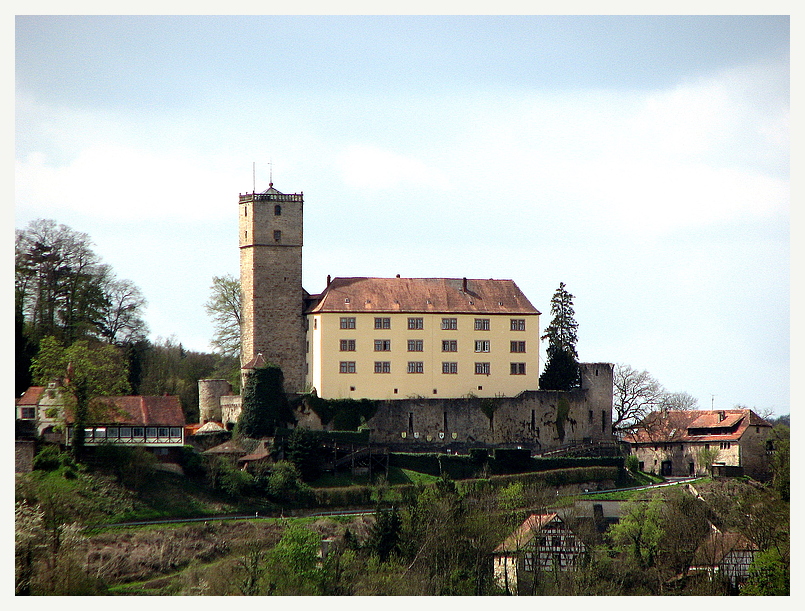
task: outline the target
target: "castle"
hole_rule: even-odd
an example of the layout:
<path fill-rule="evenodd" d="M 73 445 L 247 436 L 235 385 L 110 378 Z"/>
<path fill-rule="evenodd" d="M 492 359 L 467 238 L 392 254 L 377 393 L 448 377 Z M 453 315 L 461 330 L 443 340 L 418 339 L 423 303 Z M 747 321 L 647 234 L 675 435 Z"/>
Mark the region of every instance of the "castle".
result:
<path fill-rule="evenodd" d="M 378 409 L 367 424 L 374 442 L 414 449 L 474 445 L 531 447 L 536 452 L 574 443 L 611 441 L 612 365 L 607 363 L 582 363 L 581 388 L 572 392 L 539 391 L 539 313 L 512 280 L 449 278 L 329 278 L 321 294 L 310 294 L 302 288 L 303 194 L 282 194 L 271 183 L 266 191 L 239 195 L 239 238 L 242 297 L 242 360 L 244 373 L 270 362 L 282 368 L 286 392 L 297 393 L 314 390 L 321 399 L 374 399 Z M 215 421 L 231 425 L 239 416 L 240 400 L 224 380 L 199 380 L 200 422 Z M 303 405 L 297 413 L 297 425 L 317 429 L 326 428 L 314 412 Z"/>

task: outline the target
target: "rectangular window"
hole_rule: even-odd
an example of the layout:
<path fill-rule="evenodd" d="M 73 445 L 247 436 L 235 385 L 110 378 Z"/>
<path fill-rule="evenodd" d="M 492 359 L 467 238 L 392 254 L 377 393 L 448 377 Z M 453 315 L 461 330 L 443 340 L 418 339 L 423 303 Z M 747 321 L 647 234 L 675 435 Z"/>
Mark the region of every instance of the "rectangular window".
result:
<path fill-rule="evenodd" d="M 442 352 L 457 352 L 457 340 L 442 340 Z"/>
<path fill-rule="evenodd" d="M 121 427 L 120 430 L 120 437 L 123 438 L 130 438 L 132 435 L 132 429 L 129 427 Z"/>
<path fill-rule="evenodd" d="M 413 373 L 418 374 L 424 373 L 424 363 L 420 361 L 413 362 L 408 362 L 408 368 L 407 370 L 409 374 Z"/>
<path fill-rule="evenodd" d="M 274 230 L 273 234 L 275 243 L 276 242 L 280 242 L 281 241 L 282 233 L 280 230 Z"/>
<path fill-rule="evenodd" d="M 457 374 L 457 362 L 442 362 L 442 374 Z"/>
<path fill-rule="evenodd" d="M 510 353 L 526 353 L 526 341 L 510 341 Z"/>
<path fill-rule="evenodd" d="M 475 340 L 475 352 L 490 352 L 490 340 Z"/>
<path fill-rule="evenodd" d="M 390 340 L 374 340 L 374 351 L 391 351 Z"/>
<path fill-rule="evenodd" d="M 339 365 L 339 373 L 356 373 L 356 363 L 353 361 L 341 361 Z"/>
<path fill-rule="evenodd" d="M 374 329 L 390 329 L 390 317 L 374 317 Z"/>
<path fill-rule="evenodd" d="M 511 331 L 525 331 L 525 319 L 511 319 L 510 322 L 511 326 L 510 327 Z"/>
<path fill-rule="evenodd" d="M 340 329 L 356 329 L 356 317 L 340 317 Z"/>
<path fill-rule="evenodd" d="M 162 438 L 166 438 L 169 437 L 169 428 L 167 427 L 159 427 L 158 430 L 158 437 Z"/>
<path fill-rule="evenodd" d="M 441 329 L 444 330 L 457 330 L 457 318 L 442 318 Z"/>
<path fill-rule="evenodd" d="M 21 407 L 21 419 L 35 419 L 35 415 L 36 407 Z"/>
<path fill-rule="evenodd" d="M 526 363 L 510 363 L 510 375 L 526 375 Z"/>
<path fill-rule="evenodd" d="M 340 351 L 356 351 L 356 344 L 355 340 L 340 340 Z"/>
<path fill-rule="evenodd" d="M 181 438 L 182 432 L 181 428 L 179 427 L 172 427 L 170 430 L 170 436 L 176 438 Z"/>
<path fill-rule="evenodd" d="M 424 327 L 423 318 L 419 317 L 408 317 L 408 330 L 422 330 Z"/>
<path fill-rule="evenodd" d="M 380 373 L 378 374 L 386 373 L 390 373 L 391 367 L 391 363 L 387 361 L 383 361 L 379 362 L 374 362 L 374 373 Z"/>
<path fill-rule="evenodd" d="M 475 362 L 475 373 L 478 375 L 490 375 L 490 363 L 486 362 Z"/>
<path fill-rule="evenodd" d="M 110 438 L 118 438 L 119 436 L 119 428 L 117 427 L 109 427 L 107 430 L 107 437 Z"/>
<path fill-rule="evenodd" d="M 143 438 L 144 436 L 144 428 L 142 427 L 133 427 L 132 432 L 132 437 L 137 438 Z"/>
<path fill-rule="evenodd" d="M 95 438 L 97 439 L 101 439 L 106 438 L 106 429 L 104 428 L 96 428 L 95 431 Z"/>
<path fill-rule="evenodd" d="M 423 340 L 408 340 L 408 352 L 422 352 L 424 349 Z"/>
<path fill-rule="evenodd" d="M 157 428 L 155 427 L 147 427 L 146 430 L 146 437 L 149 438 L 156 438 L 157 434 Z"/>
<path fill-rule="evenodd" d="M 490 319 L 486 318 L 476 318 L 474 322 L 474 329 L 477 331 L 481 330 L 488 331 L 490 328 Z"/>

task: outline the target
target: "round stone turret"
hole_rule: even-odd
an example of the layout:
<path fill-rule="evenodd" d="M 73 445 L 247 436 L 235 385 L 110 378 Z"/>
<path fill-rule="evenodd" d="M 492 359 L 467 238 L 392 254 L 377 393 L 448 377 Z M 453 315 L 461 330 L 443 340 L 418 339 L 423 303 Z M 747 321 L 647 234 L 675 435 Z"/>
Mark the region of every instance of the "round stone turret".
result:
<path fill-rule="evenodd" d="M 210 421 L 222 422 L 222 413 L 220 400 L 222 396 L 232 395 L 232 386 L 228 381 L 221 379 L 203 379 L 198 381 L 199 387 L 199 423 L 204 424 Z"/>

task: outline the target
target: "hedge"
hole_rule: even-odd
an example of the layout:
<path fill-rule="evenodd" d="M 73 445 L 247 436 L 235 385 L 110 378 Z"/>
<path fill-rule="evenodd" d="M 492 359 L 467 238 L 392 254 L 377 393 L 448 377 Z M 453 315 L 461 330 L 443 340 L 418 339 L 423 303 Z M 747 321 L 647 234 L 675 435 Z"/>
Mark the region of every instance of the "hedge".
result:
<path fill-rule="evenodd" d="M 574 457 L 532 458 L 517 451 L 496 450 L 493 458 L 488 457 L 485 450 L 471 450 L 469 456 L 463 455 L 459 456 L 434 453 L 389 453 L 389 465 L 431 475 L 440 476 L 443 472 L 453 479 L 458 480 L 475 477 L 486 465 L 489 474 L 495 475 L 540 472 L 562 469 L 579 468 L 598 466 L 624 468 L 624 457 Z"/>

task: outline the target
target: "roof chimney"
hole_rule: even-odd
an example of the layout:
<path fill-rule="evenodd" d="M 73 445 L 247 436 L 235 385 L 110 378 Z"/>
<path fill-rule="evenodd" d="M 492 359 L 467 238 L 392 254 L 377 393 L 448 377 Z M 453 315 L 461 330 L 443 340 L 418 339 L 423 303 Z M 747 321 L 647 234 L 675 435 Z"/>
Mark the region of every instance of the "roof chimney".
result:
<path fill-rule="evenodd" d="M 466 277 L 464 277 L 462 287 L 463 285 L 463 292 L 468 292 L 468 281 Z"/>
<path fill-rule="evenodd" d="M 329 286 L 331 282 L 331 275 L 328 274 L 327 277 L 327 286 Z"/>

